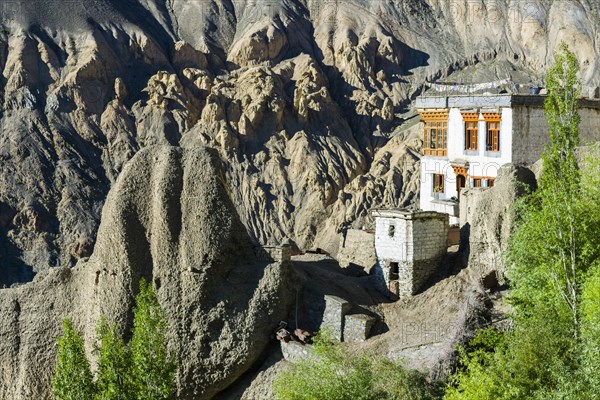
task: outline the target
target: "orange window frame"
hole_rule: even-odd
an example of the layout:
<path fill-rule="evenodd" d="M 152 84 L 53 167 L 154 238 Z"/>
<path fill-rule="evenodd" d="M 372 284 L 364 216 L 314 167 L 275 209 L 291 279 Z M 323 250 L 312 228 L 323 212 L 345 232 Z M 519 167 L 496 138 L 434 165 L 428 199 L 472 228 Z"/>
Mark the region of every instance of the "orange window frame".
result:
<path fill-rule="evenodd" d="M 444 157 L 442 156 L 447 156 L 447 136 L 448 114 L 447 110 L 438 111 L 422 112 L 421 111 L 420 116 L 424 124 L 423 149 L 424 155 Z"/>
<path fill-rule="evenodd" d="M 495 182 L 495 178 L 486 176 L 471 176 L 472 182 L 473 180 L 472 186 L 473 188 L 478 187 L 484 187 L 483 185 L 484 181 L 487 181 L 487 187 L 493 187 Z"/>
<path fill-rule="evenodd" d="M 487 127 L 486 128 L 486 151 L 495 152 L 500 152 L 500 132 L 501 118 L 500 114 L 496 113 L 484 113 L 484 119 L 485 117 Z"/>
<path fill-rule="evenodd" d="M 478 128 L 479 112 L 462 112 L 463 121 L 465 122 L 465 150 L 478 150 Z"/>
<path fill-rule="evenodd" d="M 433 192 L 441 193 L 445 193 L 445 175 L 441 174 L 433 174 Z M 439 190 L 435 190 L 438 189 L 439 187 Z"/>
<path fill-rule="evenodd" d="M 466 121 L 465 124 L 465 150 L 478 150 L 478 121 Z"/>

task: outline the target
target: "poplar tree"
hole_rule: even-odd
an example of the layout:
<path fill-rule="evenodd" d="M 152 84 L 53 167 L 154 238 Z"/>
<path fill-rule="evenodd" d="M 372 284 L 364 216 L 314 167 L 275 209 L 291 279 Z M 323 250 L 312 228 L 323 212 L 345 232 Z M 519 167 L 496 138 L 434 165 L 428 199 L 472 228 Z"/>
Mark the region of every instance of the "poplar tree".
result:
<path fill-rule="evenodd" d="M 175 375 L 177 367 L 173 357 L 168 350 L 166 335 L 168 328 L 163 311 L 151 286 L 143 278 L 140 282 L 140 291 L 136 298 L 136 305 L 134 309 L 134 325 L 133 334 L 130 344 L 132 359 L 133 382 L 135 386 L 136 398 L 140 400 L 157 400 L 173 398 L 175 391 Z"/>
<path fill-rule="evenodd" d="M 94 351 L 98 357 L 97 387 L 96 400 L 129 400 L 135 398 L 132 385 L 131 360 L 131 355 L 129 349 L 120 335 L 115 324 L 109 324 L 103 316 L 98 324 L 97 331 L 100 344 Z"/>
<path fill-rule="evenodd" d="M 507 261 L 512 289 L 509 298 L 514 308 L 514 327 L 492 346 L 493 350 L 475 351 L 463 357 L 463 368 L 452 380 L 454 384 L 446 393 L 446 399 L 583 399 L 597 399 L 599 394 L 600 370 L 597 366 L 600 359 L 598 335 L 600 331 L 600 245 L 597 238 L 600 234 L 600 164 L 596 158 L 584 158 L 578 155 L 580 117 L 578 107 L 581 84 L 577 77 L 579 65 L 575 56 L 563 42 L 555 55 L 555 61 L 546 74 L 548 96 L 544 102 L 550 140 L 542 156 L 543 166 L 537 189 L 517 205 L 516 229 L 511 236 L 508 248 Z"/>
<path fill-rule="evenodd" d="M 94 392 L 94 388 L 93 377 L 90 369 L 90 365 L 86 357 L 84 347 L 84 342 L 80 333 L 74 328 L 71 320 L 65 319 L 63 322 L 63 336 L 58 339 L 58 343 L 57 364 L 55 373 L 52 379 L 52 398 L 55 400 L 88 400 L 93 398 Z"/>
<path fill-rule="evenodd" d="M 580 197 L 580 170 L 576 157 L 576 150 L 579 143 L 579 127 L 581 118 L 578 112 L 578 103 L 582 84 L 576 76 L 580 69 L 579 64 L 575 56 L 563 41 L 547 76 L 547 84 L 548 96 L 545 102 L 545 112 L 549 127 L 550 145 L 542 156 L 543 164 L 543 171 L 540 181 L 541 210 L 547 220 L 547 253 L 553 253 L 558 260 L 559 267 L 550 274 L 557 290 L 568 306 L 572 316 L 573 327 L 572 332 L 576 339 L 579 333 L 579 300 L 582 269 L 587 268 L 581 262 L 579 251 L 584 239 L 580 234 L 577 224 L 577 203 Z"/>
<path fill-rule="evenodd" d="M 134 309 L 134 327 L 131 341 L 126 345 L 115 324 L 109 324 L 103 316 L 97 324 L 98 344 L 93 351 L 98 358 L 97 382 L 94 384 L 89 362 L 85 354 L 83 338 L 74 328 L 71 321 L 66 319 L 63 325 L 63 336 L 58 339 L 58 351 L 56 371 L 52 379 L 52 397 L 56 400 L 158 400 L 174 398 L 176 386 L 175 375 L 177 368 L 174 358 L 168 349 L 166 336 L 168 328 L 163 311 L 151 286 L 142 278 Z"/>

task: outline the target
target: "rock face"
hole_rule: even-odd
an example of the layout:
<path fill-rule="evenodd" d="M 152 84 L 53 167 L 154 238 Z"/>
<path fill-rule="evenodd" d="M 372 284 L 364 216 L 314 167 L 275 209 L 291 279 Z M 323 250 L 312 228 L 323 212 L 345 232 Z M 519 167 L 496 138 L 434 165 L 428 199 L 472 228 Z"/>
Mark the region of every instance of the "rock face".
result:
<path fill-rule="evenodd" d="M 381 206 L 402 207 L 413 204 L 418 195 L 420 133 L 409 102 L 423 90 L 423 80 L 445 79 L 471 81 L 511 77 L 521 83 L 542 76 L 558 43 L 564 39 L 581 59 L 583 84 L 593 88 L 600 85 L 597 7 L 588 1 L 528 2 L 517 0 L 476 4 L 471 0 L 339 1 L 294 0 L 256 1 L 59 0 L 0 2 L 0 287 L 30 283 L 0 292 L 0 398 L 39 398 L 47 394 L 54 345 L 62 317 L 70 315 L 85 332 L 90 347 L 96 317 L 109 313 L 125 332 L 131 322 L 130 307 L 139 277 L 152 278 L 172 326 L 172 343 L 182 366 L 178 378 L 181 398 L 210 397 L 234 379 L 254 360 L 284 300 L 285 267 L 279 264 L 265 265 L 252 261 L 252 244 L 278 244 L 287 237 L 300 248 L 320 247 L 337 254 L 341 226 L 368 226 L 368 209 Z M 495 235 L 482 232 L 484 243 L 496 243 Z M 216 150 L 197 150 L 202 145 Z"/>
<path fill-rule="evenodd" d="M 58 268 L 38 275 L 33 282 L 17 288 L 0 290 L 0 398 L 47 398 L 55 360 L 56 342 L 63 318 L 71 317 L 84 333 L 88 351 L 94 342 L 96 321 L 102 314 L 116 322 L 124 334 L 131 328 L 133 301 L 141 276 L 152 282 L 169 323 L 169 343 L 179 362 L 178 399 L 210 398 L 233 382 L 255 362 L 268 343 L 276 323 L 287 313 L 287 287 L 291 286 L 287 263 L 260 262 L 256 260 L 251 242 L 227 194 L 217 152 L 200 148 L 187 150 L 165 146 L 144 149 L 127 165 L 108 196 L 95 249 L 89 260 L 79 262 L 75 269 Z"/>
<path fill-rule="evenodd" d="M 464 191 L 460 203 L 461 246 L 467 255 L 469 268 L 475 271 L 483 278 L 493 273 L 502 281 L 506 269 L 503 258 L 514 221 L 514 205 L 519 196 L 523 194 L 526 187 L 535 188 L 536 180 L 534 173 L 526 168 L 508 164 L 499 168 L 498 177 L 493 188 L 475 188 Z"/>
<path fill-rule="evenodd" d="M 201 144 L 219 149 L 231 187 L 231 197 L 252 239 L 265 244 L 288 237 L 301 248 L 320 246 L 335 254 L 339 227 L 345 223 L 364 225 L 367 206 L 408 206 L 418 194 L 418 143 L 410 143 L 401 132 L 410 100 L 422 91 L 422 81 L 446 77 L 466 81 L 511 77 L 522 83 L 541 76 L 559 42 L 564 39 L 578 55 L 583 67 L 581 76 L 586 86 L 600 87 L 598 24 L 595 6 L 586 1 L 524 2 L 517 0 L 476 4 L 471 1 L 414 0 L 398 2 L 283 0 L 268 2 L 226 1 L 70 1 L 46 0 L 41 2 L 3 1 L 0 16 L 0 126 L 0 286 L 30 281 L 36 273 L 56 266 L 72 266 L 93 252 L 102 206 L 124 163 L 143 147 L 158 144 L 194 146 Z"/>

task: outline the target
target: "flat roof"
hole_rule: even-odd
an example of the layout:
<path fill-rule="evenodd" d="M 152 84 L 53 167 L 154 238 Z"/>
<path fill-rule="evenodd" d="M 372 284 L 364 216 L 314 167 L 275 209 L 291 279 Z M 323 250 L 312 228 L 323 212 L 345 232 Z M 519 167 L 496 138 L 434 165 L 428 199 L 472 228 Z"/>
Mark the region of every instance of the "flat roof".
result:
<path fill-rule="evenodd" d="M 507 107 L 520 106 L 543 107 L 545 99 L 547 95 L 504 94 L 482 94 L 460 95 L 447 95 L 439 94 L 437 95 L 426 95 L 417 97 L 415 105 L 419 109 L 425 109 L 429 108 L 436 109 L 444 108 L 491 107 Z M 587 108 L 595 108 L 600 109 L 600 99 L 580 98 L 580 107 Z"/>
<path fill-rule="evenodd" d="M 448 214 L 436 212 L 436 211 L 409 210 L 397 208 L 375 208 L 370 211 L 372 217 L 394 218 L 407 219 L 424 219 L 433 218 L 446 219 L 448 216 Z"/>

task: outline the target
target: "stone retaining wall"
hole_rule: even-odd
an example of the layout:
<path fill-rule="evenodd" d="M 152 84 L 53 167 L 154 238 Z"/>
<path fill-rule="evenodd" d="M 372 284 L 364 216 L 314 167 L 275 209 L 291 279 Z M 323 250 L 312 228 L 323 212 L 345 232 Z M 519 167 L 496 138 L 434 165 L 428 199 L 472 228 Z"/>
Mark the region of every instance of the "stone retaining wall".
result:
<path fill-rule="evenodd" d="M 284 245 L 282 246 L 265 246 L 255 247 L 254 250 L 256 258 L 260 261 L 273 262 L 285 262 L 291 260 L 291 247 L 288 245 Z"/>
<path fill-rule="evenodd" d="M 362 268 L 368 273 L 373 269 L 376 263 L 374 241 L 374 234 L 363 230 L 353 229 L 349 229 L 346 234 L 346 238 L 341 233 L 339 237 L 340 242 L 337 259 L 342 268 L 346 268 L 353 264 Z"/>

